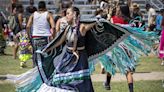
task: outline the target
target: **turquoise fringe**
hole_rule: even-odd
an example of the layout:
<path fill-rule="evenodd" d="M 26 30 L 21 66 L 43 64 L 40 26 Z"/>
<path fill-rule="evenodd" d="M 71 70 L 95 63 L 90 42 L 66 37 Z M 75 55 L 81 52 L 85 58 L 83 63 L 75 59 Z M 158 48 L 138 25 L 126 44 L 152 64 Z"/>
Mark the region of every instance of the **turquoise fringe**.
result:
<path fill-rule="evenodd" d="M 108 50 L 110 51 L 105 54 L 106 55 L 98 56 L 100 57 L 96 60 L 99 61 L 100 61 L 104 67 L 104 69 L 108 72 L 113 75 L 116 73 L 117 67 L 119 70 L 122 74 L 126 74 L 129 71 L 134 71 L 137 63 L 138 58 L 142 56 L 143 54 L 148 55 L 151 51 L 152 46 L 155 42 L 159 40 L 159 38 L 155 32 L 148 32 L 144 31 L 140 28 L 128 27 L 127 29 L 133 34 L 129 36 L 116 46 L 112 49 Z M 93 73 L 95 63 L 95 59 L 94 61 L 89 62 L 89 66 L 93 66 L 89 68 L 93 69 L 92 70 Z M 124 46 L 125 48 L 121 47 Z M 126 51 L 125 49 L 126 47 Z"/>
<path fill-rule="evenodd" d="M 112 59 L 110 59 L 112 58 L 106 55 L 101 56 L 103 57 L 99 57 L 99 59 L 104 67 L 104 69 L 108 72 L 113 75 L 116 73 L 115 66 L 115 64 L 114 64 Z"/>
<path fill-rule="evenodd" d="M 16 92 L 37 92 L 37 91 L 43 83 L 39 74 L 37 70 L 37 72 L 33 71 L 28 71 L 30 72 L 21 75 L 15 79 L 16 83 L 15 82 L 16 86 Z M 37 69 L 36 67 L 35 70 Z"/>

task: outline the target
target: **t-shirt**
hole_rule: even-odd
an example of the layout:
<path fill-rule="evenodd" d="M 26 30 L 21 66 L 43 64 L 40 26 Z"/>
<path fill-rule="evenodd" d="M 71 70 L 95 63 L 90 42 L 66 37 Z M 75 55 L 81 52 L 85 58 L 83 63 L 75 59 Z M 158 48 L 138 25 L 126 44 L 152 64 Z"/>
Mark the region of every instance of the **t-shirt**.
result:
<path fill-rule="evenodd" d="M 150 25 L 155 23 L 152 23 L 156 21 L 153 21 L 153 17 L 154 15 L 155 17 L 156 13 L 155 9 L 151 8 L 150 8 L 148 12 L 148 26 L 150 26 Z"/>
<path fill-rule="evenodd" d="M 129 24 L 125 21 L 124 20 L 122 17 L 115 16 L 112 17 L 112 22 L 115 24 Z"/>
<path fill-rule="evenodd" d="M 156 20 L 156 29 L 158 30 L 162 30 L 161 24 L 162 22 L 162 18 L 164 18 L 160 15 L 157 15 Z"/>

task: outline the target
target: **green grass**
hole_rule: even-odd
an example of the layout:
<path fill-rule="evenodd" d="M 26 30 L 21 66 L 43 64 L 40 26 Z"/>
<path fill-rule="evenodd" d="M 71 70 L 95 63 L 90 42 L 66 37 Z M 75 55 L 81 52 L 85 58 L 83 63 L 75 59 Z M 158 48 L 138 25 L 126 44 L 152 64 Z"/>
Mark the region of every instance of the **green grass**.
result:
<path fill-rule="evenodd" d="M 162 82 L 160 81 L 138 81 L 134 83 L 134 92 L 164 92 L 164 87 L 162 87 Z M 95 92 L 128 92 L 128 87 L 126 82 L 112 82 L 111 85 L 111 89 L 113 90 L 109 91 L 105 90 L 102 84 L 102 82 L 93 82 L 93 85 Z M 0 92 L 15 92 L 15 88 L 12 84 L 6 83 L 0 83 Z"/>
<path fill-rule="evenodd" d="M 15 88 L 13 84 L 7 83 L 2 83 L 4 84 L 0 83 L 0 92 L 15 92 Z"/>
<path fill-rule="evenodd" d="M 138 81 L 134 83 L 134 92 L 164 92 L 164 87 L 162 87 L 162 82 L 160 81 Z M 94 82 L 93 84 L 95 92 L 129 92 L 128 90 L 128 86 L 127 82 L 117 82 L 111 83 L 111 89 L 113 90 L 109 91 L 105 90 L 102 84 L 102 82 Z"/>
<path fill-rule="evenodd" d="M 0 56 L 0 75 L 9 74 L 19 74 L 23 73 L 28 70 L 32 68 L 32 61 L 31 60 L 27 62 L 27 66 L 29 67 L 21 69 L 19 63 L 20 63 L 19 59 L 13 59 L 12 52 L 13 54 L 13 48 L 10 47 L 6 49 L 6 53 L 10 55 L 8 55 L 4 56 L 6 55 Z"/>
<path fill-rule="evenodd" d="M 136 72 L 150 72 L 154 71 L 159 72 L 164 72 L 164 66 L 159 65 L 161 64 L 161 60 L 155 56 L 149 56 L 147 57 L 141 57 L 138 64 L 137 69 L 136 67 Z"/>

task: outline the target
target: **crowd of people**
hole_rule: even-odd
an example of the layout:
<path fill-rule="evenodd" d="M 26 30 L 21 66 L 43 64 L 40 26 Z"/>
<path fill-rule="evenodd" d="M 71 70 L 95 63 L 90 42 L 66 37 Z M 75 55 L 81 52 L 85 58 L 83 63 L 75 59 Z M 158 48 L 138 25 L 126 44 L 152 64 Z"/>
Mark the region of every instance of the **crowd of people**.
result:
<path fill-rule="evenodd" d="M 32 58 L 33 62 L 33 67 L 40 67 L 40 63 L 36 61 L 38 61 L 38 57 L 37 50 L 44 48 L 59 35 L 63 33 L 62 39 L 51 48 L 48 49 L 44 52 L 48 52 L 55 48 L 59 46 L 64 42 L 66 42 L 67 48 L 66 52 L 65 52 L 61 61 L 57 66 L 55 73 L 59 75 L 63 73 L 67 73 L 71 72 L 73 76 L 78 70 L 82 77 L 78 79 L 84 81 L 75 81 L 77 82 L 72 81 L 69 85 L 55 82 L 59 84 L 49 84 L 52 86 L 58 87 L 62 89 L 67 89 L 72 90 L 74 87 L 79 90 L 79 92 L 83 91 L 84 92 L 93 92 L 92 81 L 91 83 L 90 75 L 88 72 L 88 64 L 87 55 L 85 51 L 85 36 L 87 32 L 97 24 L 97 22 L 89 23 L 91 24 L 80 23 L 80 11 L 77 7 L 72 7 L 74 0 L 55 0 L 55 2 L 60 2 L 62 5 L 57 5 L 58 9 L 56 11 L 60 13 L 54 18 L 52 13 L 47 11 L 46 5 L 44 1 L 39 1 L 37 9 L 34 5 L 34 0 L 29 0 L 30 5 L 24 9 L 23 5 L 19 3 L 13 2 L 11 6 L 11 15 L 8 16 L 8 19 L 4 18 L 6 17 L 1 11 L 0 18 L 0 54 L 5 55 L 4 50 L 6 46 L 6 40 L 10 41 L 14 41 L 14 47 L 13 58 L 16 59 L 18 55 L 20 60 L 20 67 L 25 69 L 26 65 L 26 61 Z M 109 0 L 89 0 L 89 3 L 94 4 L 99 2 L 100 7 L 96 11 L 94 16 L 98 19 L 102 18 L 108 20 L 110 23 L 118 25 L 129 25 L 133 27 L 142 28 L 146 31 L 152 31 L 157 33 L 161 37 L 160 41 L 159 50 L 159 56 L 162 60 L 161 65 L 164 65 L 164 17 L 163 19 L 164 13 L 164 9 L 159 10 L 159 14 L 157 14 L 155 10 L 150 4 L 146 4 L 146 8 L 148 15 L 148 22 L 144 21 L 144 16 L 140 10 L 140 6 L 135 3 L 131 3 L 130 0 L 127 0 L 127 2 L 121 2 L 115 1 L 109 2 Z M 129 92 L 134 92 L 133 87 L 133 79 L 132 75 L 135 69 L 128 69 L 125 75 L 126 75 L 129 88 Z M 105 89 L 110 90 L 110 82 L 112 74 L 107 71 L 106 80 L 103 85 L 104 85 Z M 102 64 L 102 70 L 103 74 L 105 69 L 104 69 Z M 45 82 L 44 78 L 41 78 L 43 82 Z M 83 89 L 86 87 L 88 89 Z M 19 54 L 18 54 L 19 49 Z"/>

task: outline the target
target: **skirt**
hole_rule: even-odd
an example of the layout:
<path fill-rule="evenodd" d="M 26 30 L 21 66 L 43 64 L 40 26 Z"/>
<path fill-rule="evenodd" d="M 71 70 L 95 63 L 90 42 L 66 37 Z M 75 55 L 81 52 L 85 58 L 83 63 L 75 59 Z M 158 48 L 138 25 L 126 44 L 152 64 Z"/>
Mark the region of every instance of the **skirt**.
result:
<path fill-rule="evenodd" d="M 161 35 L 160 44 L 159 52 L 159 56 L 162 60 L 164 57 L 164 30 L 163 28 Z"/>
<path fill-rule="evenodd" d="M 88 61 L 87 54 L 85 50 L 79 51 L 79 58 L 76 57 L 71 51 L 67 50 L 66 51 L 59 63 L 58 63 L 54 72 L 55 72 L 55 73 L 52 79 L 52 85 L 58 87 L 62 89 L 69 90 L 77 92 L 94 92 L 90 76 L 90 73 L 88 65 Z"/>

